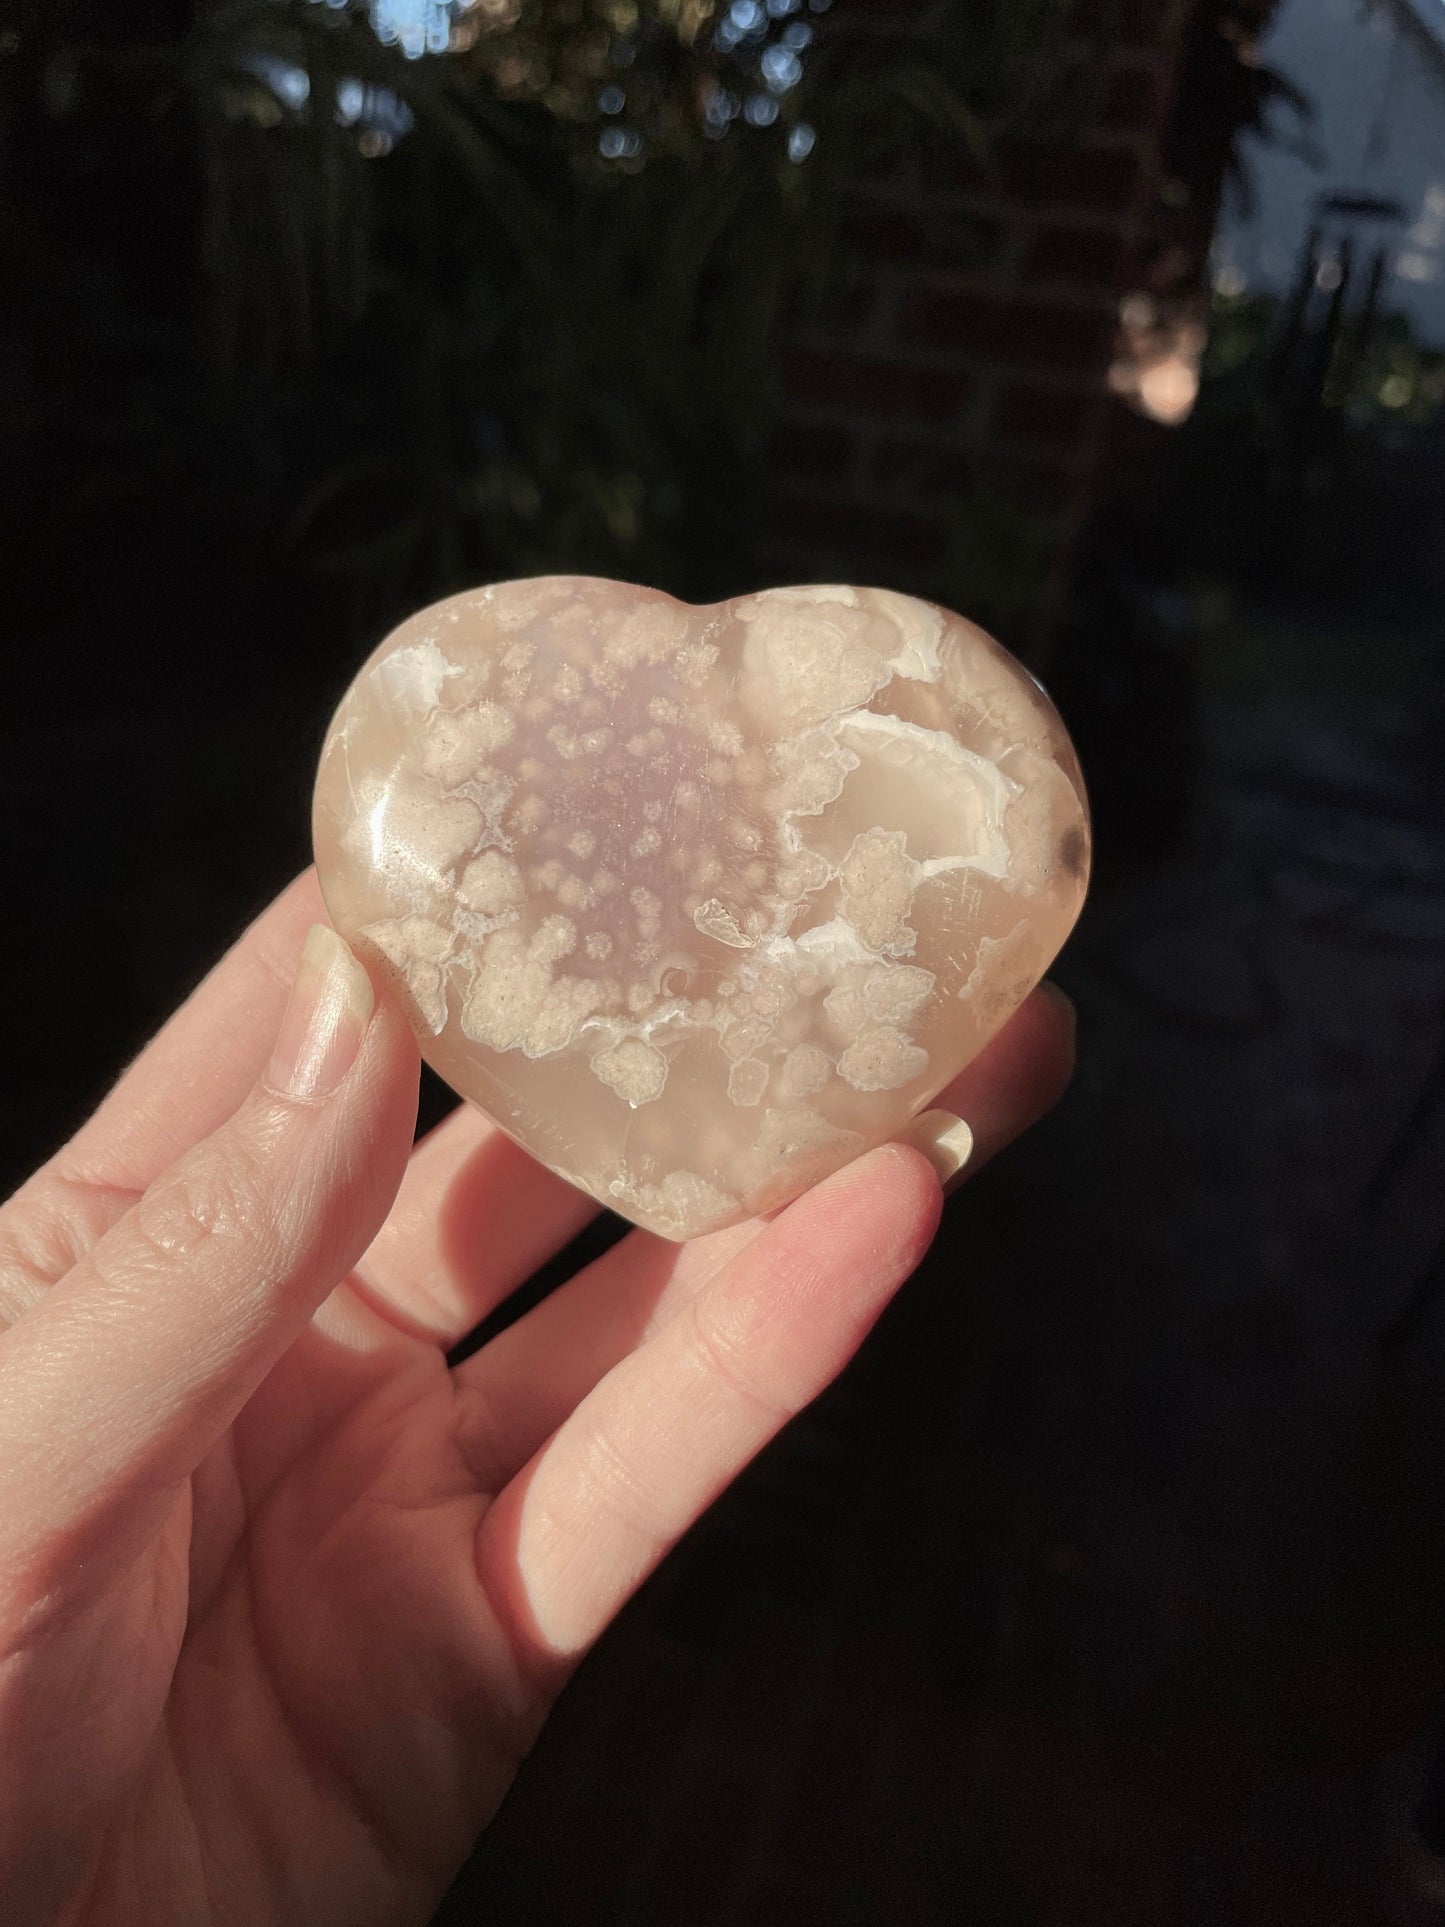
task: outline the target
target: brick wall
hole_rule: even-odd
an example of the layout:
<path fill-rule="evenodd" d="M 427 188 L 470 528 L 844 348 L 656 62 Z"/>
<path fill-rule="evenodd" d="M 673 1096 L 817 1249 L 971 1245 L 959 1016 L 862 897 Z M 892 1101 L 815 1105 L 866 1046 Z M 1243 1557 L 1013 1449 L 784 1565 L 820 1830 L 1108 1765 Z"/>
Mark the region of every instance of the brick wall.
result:
<path fill-rule="evenodd" d="M 1087 66 L 1092 113 L 1067 144 L 1003 143 L 993 181 L 978 173 L 941 183 L 927 217 L 874 221 L 854 232 L 857 278 L 839 311 L 795 330 L 782 353 L 783 426 L 771 464 L 766 560 L 780 579 L 835 574 L 887 582 L 949 601 L 996 624 L 1017 646 L 1028 646 L 1056 597 L 1068 549 L 1097 489 L 1113 407 L 1107 386 L 1121 296 L 1129 287 L 1159 183 L 1159 159 L 1177 76 L 1186 10 L 1163 1 L 1133 5 L 1098 7 L 1118 24 L 1106 48 L 1081 38 L 1076 53 Z"/>

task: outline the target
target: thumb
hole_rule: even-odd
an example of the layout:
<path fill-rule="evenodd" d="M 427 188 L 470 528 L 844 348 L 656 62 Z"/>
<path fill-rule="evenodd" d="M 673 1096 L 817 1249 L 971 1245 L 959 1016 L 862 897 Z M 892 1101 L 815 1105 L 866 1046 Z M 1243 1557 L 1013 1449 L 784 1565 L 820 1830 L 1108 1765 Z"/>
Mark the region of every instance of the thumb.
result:
<path fill-rule="evenodd" d="M 159 1529 L 183 1483 L 374 1236 L 390 1206 L 410 1151 L 416 1108 L 417 1052 L 403 1017 L 332 929 L 311 927 L 269 1067 L 234 1116 L 165 1171 L 108 1233 L 0 1343 L 0 1462 L 7 1466 L 8 1503 L 0 1530 L 0 1594 L 39 1599 L 70 1592 L 69 1575 L 85 1572 L 101 1585 Z"/>

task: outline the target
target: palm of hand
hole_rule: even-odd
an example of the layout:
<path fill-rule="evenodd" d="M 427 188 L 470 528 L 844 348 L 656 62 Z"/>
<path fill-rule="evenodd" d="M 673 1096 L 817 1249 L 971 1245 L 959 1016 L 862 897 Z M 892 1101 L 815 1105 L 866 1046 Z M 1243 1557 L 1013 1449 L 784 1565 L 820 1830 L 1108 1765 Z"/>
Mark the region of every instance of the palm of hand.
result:
<path fill-rule="evenodd" d="M 479 1566 L 478 1530 L 494 1496 L 468 1416 L 488 1393 L 450 1373 L 438 1344 L 378 1319 L 348 1279 L 327 1310 L 346 1322 L 349 1345 L 313 1326 L 295 1343 L 202 1463 L 125 1584 L 67 1630 L 47 1669 L 104 1682 L 96 1703 L 84 1710 L 91 1800 L 114 1812 L 73 1917 L 80 1922 L 152 1918 L 146 1902 L 167 1895 L 166 1917 L 351 1922 L 423 1919 L 506 1790 L 548 1707 L 545 1661 L 522 1659 L 488 1599 Z"/>
<path fill-rule="evenodd" d="M 115 1920 L 128 1866 L 163 1868 L 165 1891 L 189 1894 L 199 1913 L 223 1886 L 229 1911 L 246 1921 L 423 1919 L 504 1792 L 543 1715 L 540 1697 L 524 1689 L 504 1631 L 478 1591 L 476 1537 L 489 1500 L 470 1467 L 456 1388 L 436 1345 L 398 1335 L 362 1359 L 309 1332 L 291 1351 L 201 1468 L 153 1554 L 152 1607 L 118 1648 L 133 1656 L 124 1700 L 112 1705 L 117 1737 L 148 1730 L 158 1737 L 122 1837 L 108 1840 L 90 1911 L 97 1921 Z"/>
<path fill-rule="evenodd" d="M 743 1463 L 844 1364 L 933 1232 L 938 1186 L 918 1153 L 885 1146 L 779 1215 L 676 1247 L 635 1231 L 454 1371 L 445 1351 L 576 1233 L 593 1208 L 471 1111 L 458 1112 L 409 1155 L 416 1075 L 415 1046 L 390 1000 L 379 1003 L 356 1066 L 330 1104 L 303 1115 L 247 1090 L 275 1025 L 302 927 L 319 912 L 313 881 L 304 878 L 262 918 L 143 1056 L 76 1141 L 0 1211 L 0 1423 L 20 1502 L 0 1527 L 0 1889 L 18 1902 L 15 1921 L 424 1921 L 498 1802 L 569 1672 L 648 1571 Z M 1047 1107 L 1067 1074 L 1067 1030 L 1056 1008 L 1036 998 L 943 1099 L 972 1116 L 985 1156 Z"/>

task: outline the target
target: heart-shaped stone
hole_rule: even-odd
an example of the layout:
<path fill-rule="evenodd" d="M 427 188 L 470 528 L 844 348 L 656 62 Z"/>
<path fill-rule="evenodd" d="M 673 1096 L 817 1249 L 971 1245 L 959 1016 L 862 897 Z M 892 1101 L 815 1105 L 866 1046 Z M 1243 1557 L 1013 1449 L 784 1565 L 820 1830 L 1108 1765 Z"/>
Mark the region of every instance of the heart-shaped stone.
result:
<path fill-rule="evenodd" d="M 326 739 L 315 793 L 314 842 L 323 891 L 335 926 L 396 984 L 434 1070 L 542 1161 L 609 1207 L 669 1238 L 683 1239 L 783 1203 L 869 1146 L 889 1139 L 963 1067 L 1033 986 L 1066 938 L 1083 900 L 1089 860 L 1088 818 L 1077 762 L 1056 711 L 1024 670 L 982 631 L 951 613 L 892 592 L 834 586 L 776 589 L 697 609 L 653 591 L 587 577 L 511 581 L 454 597 L 412 616 L 374 651 L 345 695 Z"/>

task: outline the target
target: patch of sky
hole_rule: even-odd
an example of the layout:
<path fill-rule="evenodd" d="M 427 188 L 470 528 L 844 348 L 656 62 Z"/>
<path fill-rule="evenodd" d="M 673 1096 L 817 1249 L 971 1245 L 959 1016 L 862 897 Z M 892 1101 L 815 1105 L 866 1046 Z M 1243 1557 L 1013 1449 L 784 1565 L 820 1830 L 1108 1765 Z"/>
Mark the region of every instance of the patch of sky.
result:
<path fill-rule="evenodd" d="M 310 78 L 305 69 L 265 50 L 251 50 L 242 58 L 245 68 L 265 83 L 279 102 L 298 111 L 308 100 L 310 93 Z"/>
<path fill-rule="evenodd" d="M 759 63 L 760 73 L 767 87 L 774 93 L 780 94 L 787 91 L 798 83 L 802 73 L 802 65 L 797 53 L 786 46 L 776 44 L 764 50 Z"/>
<path fill-rule="evenodd" d="M 358 127 L 394 142 L 410 131 L 415 121 L 411 109 L 392 90 L 367 84 L 354 77 L 343 77 L 336 83 L 335 118 L 338 125 Z M 251 50 L 245 57 L 243 65 L 269 88 L 279 103 L 298 114 L 311 100 L 311 78 L 304 68 L 265 50 Z"/>
<path fill-rule="evenodd" d="M 396 45 L 407 59 L 419 59 L 427 54 L 438 55 L 446 53 L 450 47 L 452 22 L 464 10 L 467 0 L 369 0 L 369 15 L 377 38 L 385 45 Z M 319 0 L 337 12 L 345 8 L 348 0 Z"/>
<path fill-rule="evenodd" d="M 614 126 L 609 126 L 601 130 L 598 137 L 598 150 L 602 157 L 609 160 L 631 159 L 640 154 L 642 145 L 641 138 L 635 130 Z"/>

